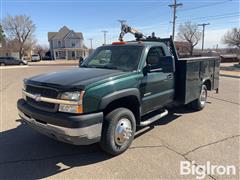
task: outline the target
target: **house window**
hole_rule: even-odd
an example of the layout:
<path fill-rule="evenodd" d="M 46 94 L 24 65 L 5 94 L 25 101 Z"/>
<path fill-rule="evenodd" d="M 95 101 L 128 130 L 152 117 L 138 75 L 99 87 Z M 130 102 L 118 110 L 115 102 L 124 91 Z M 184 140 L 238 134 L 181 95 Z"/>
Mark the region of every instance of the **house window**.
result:
<path fill-rule="evenodd" d="M 61 47 L 61 41 L 58 41 L 58 47 Z"/>
<path fill-rule="evenodd" d="M 72 51 L 72 58 L 75 58 L 75 51 Z"/>
<path fill-rule="evenodd" d="M 72 47 L 75 47 L 75 43 L 72 43 Z"/>

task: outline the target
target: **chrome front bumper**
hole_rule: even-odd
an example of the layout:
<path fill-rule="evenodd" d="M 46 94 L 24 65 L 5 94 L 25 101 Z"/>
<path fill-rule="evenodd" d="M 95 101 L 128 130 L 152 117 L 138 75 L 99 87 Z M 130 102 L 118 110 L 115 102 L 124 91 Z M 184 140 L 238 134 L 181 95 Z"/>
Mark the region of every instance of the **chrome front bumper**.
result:
<path fill-rule="evenodd" d="M 39 132 L 57 140 L 68 143 L 78 145 L 86 145 L 95 143 L 100 141 L 102 128 L 102 123 L 100 123 L 80 128 L 70 128 L 53 125 L 48 123 L 44 123 L 28 116 L 23 113 L 24 112 L 19 111 L 19 116 L 31 127 Z"/>

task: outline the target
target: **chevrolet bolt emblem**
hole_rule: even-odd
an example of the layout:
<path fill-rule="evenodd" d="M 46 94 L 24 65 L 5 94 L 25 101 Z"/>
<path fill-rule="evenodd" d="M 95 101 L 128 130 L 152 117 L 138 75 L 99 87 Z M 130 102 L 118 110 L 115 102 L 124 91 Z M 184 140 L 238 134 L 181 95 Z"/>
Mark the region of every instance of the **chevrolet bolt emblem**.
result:
<path fill-rule="evenodd" d="M 41 95 L 40 94 L 36 94 L 34 98 L 35 100 L 35 101 L 39 102 L 41 99 Z"/>

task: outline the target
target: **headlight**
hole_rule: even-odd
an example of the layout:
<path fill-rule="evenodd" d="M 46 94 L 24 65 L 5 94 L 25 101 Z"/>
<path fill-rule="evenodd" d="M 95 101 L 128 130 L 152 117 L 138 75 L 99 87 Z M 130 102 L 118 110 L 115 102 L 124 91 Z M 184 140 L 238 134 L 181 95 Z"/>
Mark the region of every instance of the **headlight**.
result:
<path fill-rule="evenodd" d="M 77 91 L 75 92 L 66 92 L 61 95 L 61 99 L 64 100 L 73 101 L 78 103 L 76 105 L 62 104 L 59 105 L 59 111 L 63 112 L 76 113 L 83 113 L 83 106 L 82 102 L 84 93 L 84 91 L 79 92 Z"/>
<path fill-rule="evenodd" d="M 80 92 L 66 92 L 61 95 L 61 99 L 66 100 L 70 100 L 79 101 L 80 99 Z"/>

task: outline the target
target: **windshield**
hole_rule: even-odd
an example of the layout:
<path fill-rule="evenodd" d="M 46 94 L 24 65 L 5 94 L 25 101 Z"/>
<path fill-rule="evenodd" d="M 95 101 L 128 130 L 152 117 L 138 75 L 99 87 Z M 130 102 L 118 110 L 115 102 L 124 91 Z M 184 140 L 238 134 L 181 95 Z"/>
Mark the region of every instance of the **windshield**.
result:
<path fill-rule="evenodd" d="M 81 67 L 98 68 L 115 69 L 128 71 L 132 71 L 137 69 L 141 55 L 141 54 L 143 47 L 139 46 L 107 46 L 105 47 L 101 47 L 97 49 L 96 50 L 92 55 L 87 58 L 81 66 Z"/>

